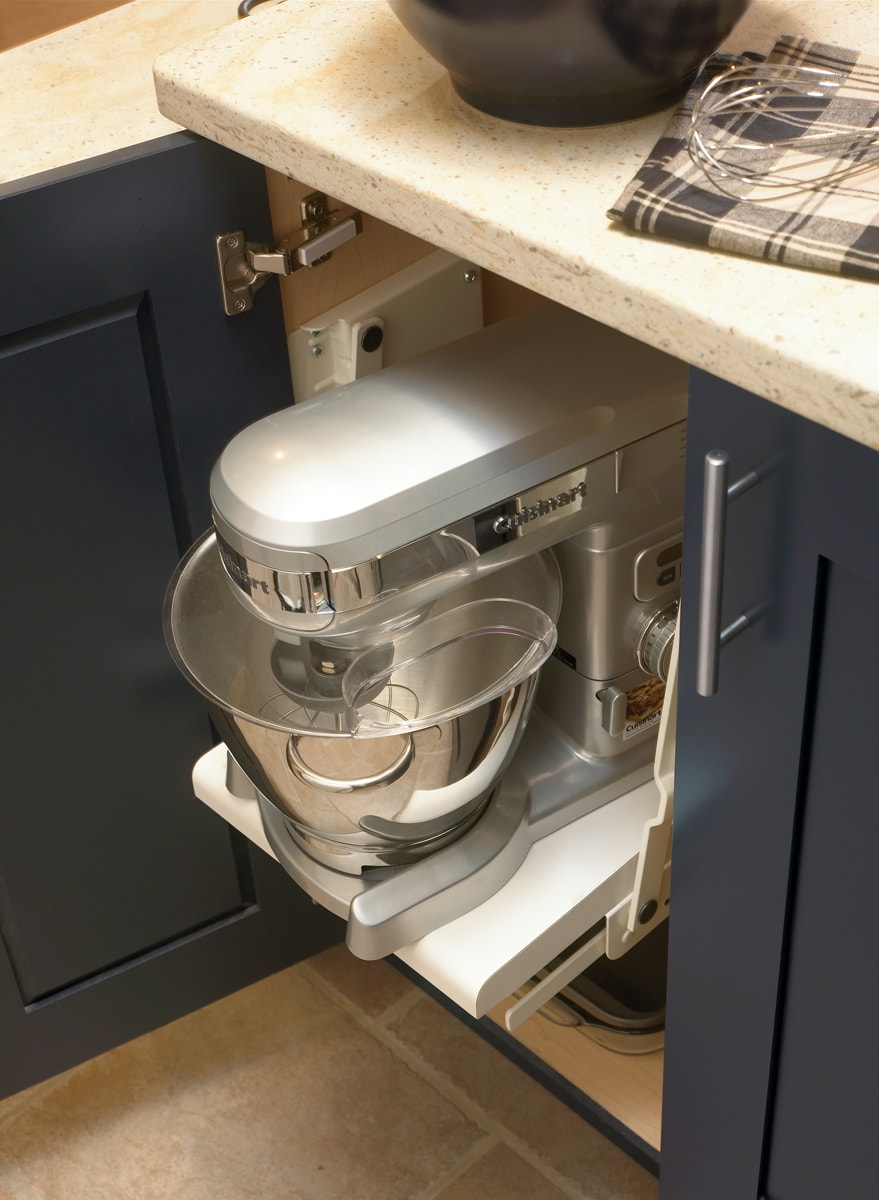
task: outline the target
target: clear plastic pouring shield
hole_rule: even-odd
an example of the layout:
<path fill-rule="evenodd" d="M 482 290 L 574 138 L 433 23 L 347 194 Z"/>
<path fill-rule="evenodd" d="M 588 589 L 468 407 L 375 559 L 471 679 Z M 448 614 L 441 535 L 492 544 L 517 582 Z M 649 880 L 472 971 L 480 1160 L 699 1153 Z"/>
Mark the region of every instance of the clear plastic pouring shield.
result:
<path fill-rule="evenodd" d="M 356 731 L 365 736 L 394 732 L 387 712 L 383 718 L 365 704 L 363 684 L 367 674 L 349 680 L 354 706 L 347 705 L 342 693 L 343 674 L 340 669 L 334 682 L 315 675 L 311 662 L 331 652 L 333 646 L 315 646 L 277 641 L 272 628 L 240 604 L 221 564 L 214 535 L 209 533 L 194 546 L 178 568 L 165 597 L 164 626 L 169 649 L 184 677 L 210 701 L 232 714 L 262 726 L 292 733 L 346 738 Z M 524 676 L 535 669 L 550 651 L 541 649 L 560 607 L 561 589 L 555 557 L 545 550 L 479 578 L 429 606 L 408 626 L 413 632 L 454 611 L 502 596 L 513 597 L 505 603 L 518 605 L 518 617 L 509 608 L 498 624 L 519 630 L 517 634 L 498 635 L 495 646 L 478 626 L 492 624 L 489 617 L 470 621 L 471 636 L 461 643 L 463 663 L 447 668 L 462 691 L 443 703 L 434 702 L 433 694 L 419 684 L 420 712 L 456 707 L 468 686 L 473 696 L 489 688 L 495 696 L 512 685 L 504 680 L 524 656 Z M 424 659 L 425 651 L 444 639 L 440 629 L 427 641 L 402 640 L 406 632 L 377 627 L 370 641 L 343 651 L 347 668 L 373 652 L 385 657 L 368 659 L 369 675 L 419 657 L 438 675 L 441 664 L 439 650 Z M 412 701 L 395 722 L 402 730 L 436 723 L 413 716 Z M 458 615 L 446 628 L 445 639 L 455 639 L 467 629 Z M 400 639 L 400 650 L 391 651 L 392 637 Z M 515 653 L 503 652 L 503 643 L 515 646 Z M 522 610 L 533 609 L 538 619 L 530 619 Z M 477 672 L 470 658 L 485 663 Z M 343 649 L 348 643 L 340 640 L 334 644 Z M 332 696 L 323 689 L 332 683 Z M 406 686 L 415 678 L 414 667 Z M 466 708 L 480 704 L 476 698 Z M 452 687 L 444 685 L 448 698 Z"/>
<path fill-rule="evenodd" d="M 544 611 L 521 601 L 502 597 L 472 601 L 440 614 L 403 633 L 358 655 L 349 665 L 341 682 L 347 725 L 355 734 L 366 735 L 412 732 L 453 719 L 515 688 L 539 669 L 556 645 L 556 627 Z"/>

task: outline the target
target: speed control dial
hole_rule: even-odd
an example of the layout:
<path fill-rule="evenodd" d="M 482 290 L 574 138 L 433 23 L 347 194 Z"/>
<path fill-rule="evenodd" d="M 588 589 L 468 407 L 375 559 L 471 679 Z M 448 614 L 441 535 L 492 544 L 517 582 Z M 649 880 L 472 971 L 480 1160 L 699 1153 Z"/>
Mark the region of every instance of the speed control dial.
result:
<path fill-rule="evenodd" d="M 640 636 L 637 649 L 638 663 L 646 673 L 657 677 L 664 682 L 667 680 L 674 637 L 676 631 L 678 614 L 678 605 L 674 604 L 654 615 L 645 625 Z"/>

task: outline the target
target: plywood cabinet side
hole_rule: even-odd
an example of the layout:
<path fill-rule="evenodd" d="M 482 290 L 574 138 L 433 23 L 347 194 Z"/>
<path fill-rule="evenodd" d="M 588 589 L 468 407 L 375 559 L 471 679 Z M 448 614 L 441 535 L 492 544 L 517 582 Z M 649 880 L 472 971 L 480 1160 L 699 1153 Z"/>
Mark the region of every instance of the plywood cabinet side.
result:
<path fill-rule="evenodd" d="M 280 279 L 286 329 L 289 334 L 317 315 L 345 301 L 434 251 L 434 245 L 364 213 L 362 234 L 334 252 L 327 262 Z M 300 224 L 300 201 L 313 189 L 305 184 L 268 169 L 266 173 L 275 243 L 280 242 Z M 541 303 L 543 299 L 535 293 L 490 272 L 483 272 L 484 319 L 488 324 Z M 247 231 L 250 240 L 259 241 L 264 235 L 258 231 Z"/>
<path fill-rule="evenodd" d="M 514 1039 L 644 1142 L 658 1151 L 660 1147 L 664 1053 L 661 1049 L 645 1054 L 622 1054 L 606 1048 L 590 1038 L 581 1028 L 552 1019 L 554 1009 L 551 1005 L 524 1023 L 514 1034 Z M 493 1009 L 488 1018 L 503 1029 L 505 1012 L 513 998 Z"/>
<path fill-rule="evenodd" d="M 280 279 L 286 330 L 292 332 L 310 319 L 354 296 L 399 270 L 424 257 L 434 249 L 432 245 L 364 214 L 362 234 L 332 253 L 330 259 L 313 268 L 301 270 Z M 275 243 L 279 243 L 300 225 L 300 202 L 313 188 L 273 171 L 266 172 Z M 258 231 L 246 231 L 250 240 L 259 241 L 261 236 Z"/>

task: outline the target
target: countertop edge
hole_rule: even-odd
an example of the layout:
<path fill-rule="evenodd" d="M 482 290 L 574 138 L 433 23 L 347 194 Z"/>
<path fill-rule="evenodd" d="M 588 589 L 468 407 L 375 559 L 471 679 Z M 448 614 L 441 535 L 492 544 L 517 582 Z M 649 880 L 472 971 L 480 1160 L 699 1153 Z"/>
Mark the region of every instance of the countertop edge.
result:
<path fill-rule="evenodd" d="M 308 0 L 286 0 L 257 28 L 212 36 L 162 55 L 153 66 L 159 108 L 180 124 L 435 245 L 469 260 L 864 444 L 879 449 L 879 367 L 867 346 L 879 303 L 875 285 L 629 234 L 604 215 L 664 126 L 667 114 L 609 131 L 536 131 L 477 115 L 454 96 L 442 69 L 397 33 L 394 20 L 382 3 L 323 7 Z M 526 154 L 549 153 L 559 162 L 559 182 L 554 193 L 536 167 L 529 175 Z M 813 0 L 787 0 L 792 13 L 825 13 Z M 509 199 L 502 207 L 492 186 L 492 167 L 502 186 L 509 178 Z M 487 154 L 486 178 L 478 178 L 470 169 L 477 151 Z M 575 219 L 576 228 L 541 228 L 539 205 L 558 226 Z M 583 185 L 582 212 L 571 209 L 578 178 Z M 764 25 L 776 17 L 760 0 L 755 7 Z M 751 28 L 740 33 L 747 45 L 758 40 Z"/>

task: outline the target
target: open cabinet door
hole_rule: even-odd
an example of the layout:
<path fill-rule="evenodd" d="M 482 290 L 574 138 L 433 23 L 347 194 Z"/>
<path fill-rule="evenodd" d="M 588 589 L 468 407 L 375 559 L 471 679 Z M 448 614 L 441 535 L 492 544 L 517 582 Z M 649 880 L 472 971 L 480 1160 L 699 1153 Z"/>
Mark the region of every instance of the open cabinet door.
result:
<path fill-rule="evenodd" d="M 228 319 L 220 302 L 213 238 L 228 230 L 245 229 L 268 240 L 271 228 L 262 167 L 183 132 L 74 167 L 0 187 L 6 282 L 0 298 L 0 390 L 5 436 L 0 491 L 7 573 L 2 602 L 2 659 L 6 692 L 0 792 L 0 1096 L 11 1093 L 271 973 L 341 937 L 342 925 L 308 900 L 278 867 L 192 797 L 191 768 L 215 739 L 199 699 L 178 675 L 164 646 L 161 615 L 164 590 L 182 551 L 208 524 L 209 468 L 226 440 L 243 425 L 293 401 L 278 289 L 265 287 L 251 313 Z"/>
<path fill-rule="evenodd" d="M 683 584 L 684 635 L 681 647 L 661 1189 L 662 1200 L 818 1200 L 829 1195 L 859 1198 L 875 1192 L 874 1115 L 879 1056 L 861 1018 L 879 989 L 879 968 L 869 932 L 879 818 L 876 800 L 876 706 L 871 685 L 879 673 L 879 644 L 871 632 L 879 609 L 879 454 L 728 383 L 696 371 L 691 394 L 688 443 L 689 463 Z M 721 597 L 723 626 L 747 614 L 751 626 L 720 649 L 717 694 L 698 694 L 700 647 L 697 641 L 704 464 L 722 450 L 729 456 L 729 485 L 755 472 L 757 483 L 729 500 Z"/>

